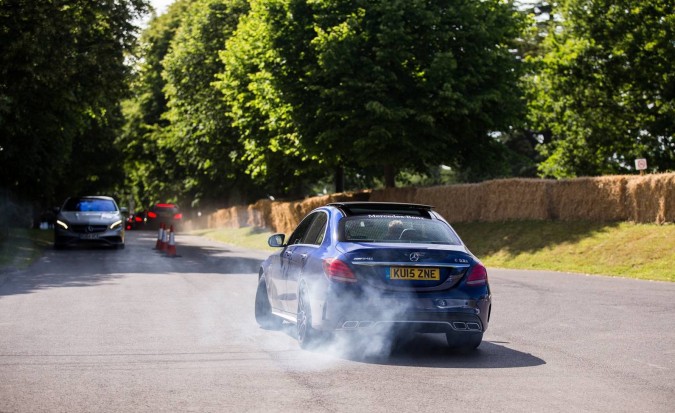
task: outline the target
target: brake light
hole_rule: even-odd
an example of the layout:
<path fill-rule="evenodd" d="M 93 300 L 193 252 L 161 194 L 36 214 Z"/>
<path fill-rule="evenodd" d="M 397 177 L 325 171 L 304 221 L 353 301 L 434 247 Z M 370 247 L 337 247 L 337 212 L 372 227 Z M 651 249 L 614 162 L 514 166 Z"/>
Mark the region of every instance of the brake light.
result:
<path fill-rule="evenodd" d="M 488 280 L 486 267 L 480 264 L 476 264 L 471 270 L 466 283 L 467 285 L 472 286 L 486 285 Z"/>
<path fill-rule="evenodd" d="M 149 218 L 157 218 L 157 214 L 153 212 L 148 212 L 147 214 Z"/>
<path fill-rule="evenodd" d="M 349 267 L 349 266 L 342 261 L 338 259 L 331 258 L 329 259 L 323 259 L 323 268 L 326 275 L 331 280 L 340 282 L 353 283 L 358 282 L 353 272 Z"/>
<path fill-rule="evenodd" d="M 143 220 L 141 217 L 137 216 L 135 218 L 136 223 L 137 222 L 142 222 Z"/>
<path fill-rule="evenodd" d="M 174 215 L 174 219 L 176 220 L 178 220 L 182 219 L 182 213 L 177 213 Z"/>

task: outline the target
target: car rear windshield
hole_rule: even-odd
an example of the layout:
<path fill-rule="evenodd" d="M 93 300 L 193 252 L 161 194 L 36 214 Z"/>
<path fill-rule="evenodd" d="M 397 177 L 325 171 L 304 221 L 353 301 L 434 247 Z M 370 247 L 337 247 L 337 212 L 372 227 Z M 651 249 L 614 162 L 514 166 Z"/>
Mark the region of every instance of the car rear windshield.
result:
<path fill-rule="evenodd" d="M 177 205 L 173 204 L 158 204 L 153 207 L 153 211 L 160 212 L 177 212 L 179 208 L 178 207 Z"/>
<path fill-rule="evenodd" d="M 461 245 L 461 242 L 454 232 L 443 222 L 419 217 L 387 215 L 365 215 L 344 218 L 342 222 L 341 240 L 351 242 L 374 242 L 427 243 Z"/>
<path fill-rule="evenodd" d="M 67 200 L 62 209 L 63 211 L 84 212 L 110 212 L 117 211 L 117 208 L 115 204 L 112 200 L 85 198 L 72 198 Z"/>

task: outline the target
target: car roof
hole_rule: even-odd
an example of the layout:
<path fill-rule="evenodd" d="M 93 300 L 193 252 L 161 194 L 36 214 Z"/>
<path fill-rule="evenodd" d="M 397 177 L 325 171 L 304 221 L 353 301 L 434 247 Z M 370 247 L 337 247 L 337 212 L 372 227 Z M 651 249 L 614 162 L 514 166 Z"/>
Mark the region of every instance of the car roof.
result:
<path fill-rule="evenodd" d="M 430 212 L 434 206 L 419 204 L 387 202 L 337 202 L 328 204 L 328 206 L 332 206 L 337 208 L 347 216 L 375 214 L 390 214 L 406 216 L 419 216 L 430 217 Z"/>
<path fill-rule="evenodd" d="M 114 200 L 114 198 L 108 196 L 92 195 L 87 195 L 83 196 L 75 196 L 67 198 L 68 199 L 93 199 L 110 200 Z"/>

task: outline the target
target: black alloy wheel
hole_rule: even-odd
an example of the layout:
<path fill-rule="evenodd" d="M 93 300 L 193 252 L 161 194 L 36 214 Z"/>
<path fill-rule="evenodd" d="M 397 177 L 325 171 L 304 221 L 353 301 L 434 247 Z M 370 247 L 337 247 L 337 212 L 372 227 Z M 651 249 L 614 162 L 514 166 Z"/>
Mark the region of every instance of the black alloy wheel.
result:
<path fill-rule="evenodd" d="M 311 347 L 316 344 L 318 332 L 312 328 L 312 317 L 311 308 L 308 295 L 306 289 L 302 287 L 298 300 L 297 325 L 297 339 L 301 348 L 306 349 Z"/>

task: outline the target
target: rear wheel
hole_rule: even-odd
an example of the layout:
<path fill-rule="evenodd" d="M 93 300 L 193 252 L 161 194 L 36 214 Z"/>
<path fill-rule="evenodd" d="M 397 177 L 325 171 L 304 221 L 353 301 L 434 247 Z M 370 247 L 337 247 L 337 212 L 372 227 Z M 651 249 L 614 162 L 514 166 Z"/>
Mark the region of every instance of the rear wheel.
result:
<path fill-rule="evenodd" d="M 273 314 L 267 293 L 266 286 L 266 282 L 264 281 L 264 277 L 260 277 L 260 278 L 255 298 L 255 317 L 257 322 L 262 328 L 274 330 L 280 328 L 283 322 L 283 320 Z"/>
<path fill-rule="evenodd" d="M 312 313 L 308 295 L 306 289 L 303 288 L 299 295 L 298 301 L 297 324 L 297 339 L 302 349 L 306 349 L 311 347 L 316 344 L 319 334 L 312 326 Z"/>
<path fill-rule="evenodd" d="M 479 347 L 482 341 L 483 333 L 463 333 L 459 334 L 455 333 L 446 333 L 446 337 L 448 344 L 449 348 L 464 351 L 470 351 L 474 350 Z"/>

